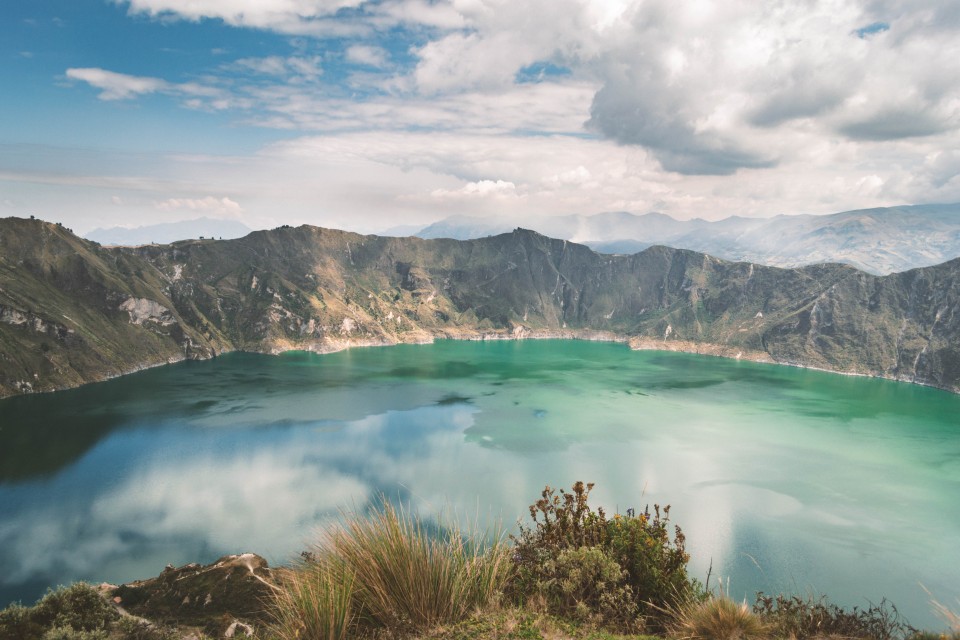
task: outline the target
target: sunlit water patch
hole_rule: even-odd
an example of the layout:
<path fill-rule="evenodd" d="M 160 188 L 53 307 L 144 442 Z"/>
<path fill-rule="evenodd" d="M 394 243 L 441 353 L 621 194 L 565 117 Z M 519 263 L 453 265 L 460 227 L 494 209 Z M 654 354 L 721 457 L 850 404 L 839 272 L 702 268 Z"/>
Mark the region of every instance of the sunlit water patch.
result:
<path fill-rule="evenodd" d="M 594 502 L 622 511 L 655 502 L 672 504 L 671 516 L 686 532 L 693 574 L 704 579 L 709 565 L 737 597 L 753 598 L 754 591 L 828 594 L 842 605 L 863 605 L 889 598 L 917 625 L 937 626 L 921 584 L 947 602 L 960 593 L 960 396 L 911 385 L 683 354 L 629 351 L 624 345 L 567 341 L 442 342 L 432 345 L 352 350 L 323 356 L 231 354 L 208 362 L 185 362 L 66 392 L 0 401 L 0 601 L 32 600 L 48 586 L 80 579 L 119 582 L 158 574 L 167 563 L 208 562 L 227 552 L 255 551 L 280 564 L 297 555 L 317 528 L 344 508 L 359 508 L 379 494 L 412 502 L 424 515 L 450 509 L 474 517 L 516 522 L 545 485 L 569 487 L 576 478 L 595 482 Z"/>

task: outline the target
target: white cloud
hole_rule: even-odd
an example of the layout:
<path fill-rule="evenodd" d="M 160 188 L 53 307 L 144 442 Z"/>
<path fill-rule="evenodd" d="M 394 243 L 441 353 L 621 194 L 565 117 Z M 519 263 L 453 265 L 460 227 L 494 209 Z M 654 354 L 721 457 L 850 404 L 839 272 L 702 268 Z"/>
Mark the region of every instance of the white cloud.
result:
<path fill-rule="evenodd" d="M 464 198 L 485 198 L 490 197 L 498 199 L 509 197 L 517 197 L 517 189 L 514 183 L 502 180 L 482 180 L 475 182 L 469 182 L 461 188 L 453 190 L 443 189 L 437 189 L 431 192 L 431 197 L 444 200 L 458 200 Z"/>
<path fill-rule="evenodd" d="M 916 30 L 912 23 L 927 13 L 925 9 L 891 11 L 877 3 L 837 0 L 820 0 L 808 3 L 774 3 L 759 10 L 753 2 L 706 2 L 676 6 L 663 0 L 648 0 L 624 15 L 630 19 L 613 34 L 601 59 L 600 72 L 604 85 L 593 102 L 591 125 L 598 131 L 621 142 L 649 147 L 667 169 L 689 174 L 722 174 L 753 167 L 768 167 L 798 154 L 797 143 L 817 143 L 836 135 L 866 143 L 934 136 L 960 127 L 960 86 L 946 79 L 960 75 L 960 48 L 954 31 Z M 858 38 L 857 29 L 889 19 L 889 28 Z"/>
<path fill-rule="evenodd" d="M 275 76 L 281 79 L 289 79 L 315 80 L 323 74 L 322 60 L 319 56 L 303 57 L 296 57 L 269 56 L 258 58 L 241 58 L 226 66 L 229 69 L 235 69 L 268 76 Z"/>
<path fill-rule="evenodd" d="M 352 63 L 380 68 L 386 66 L 389 59 L 389 55 L 387 51 L 380 47 L 365 45 L 354 45 L 347 48 L 345 52 L 345 57 L 347 61 Z"/>
<path fill-rule="evenodd" d="M 170 84 L 160 78 L 133 76 L 114 72 L 98 68 L 70 68 L 65 72 L 68 78 L 85 82 L 101 90 L 99 97 L 103 100 L 122 100 L 170 89 Z"/>
<path fill-rule="evenodd" d="M 244 210 L 237 202 L 227 197 L 219 198 L 208 196 L 200 199 L 184 198 L 173 198 L 153 203 L 158 210 L 171 212 L 176 211 L 189 211 L 224 218 L 239 218 Z"/>
<path fill-rule="evenodd" d="M 191 97 L 196 100 L 203 99 L 203 104 L 217 104 L 217 100 L 224 101 L 224 94 L 218 89 L 196 83 L 171 83 L 159 78 L 128 75 L 98 68 L 71 68 L 66 71 L 67 78 L 85 82 L 100 90 L 99 98 L 106 101 L 130 99 L 154 93 L 163 93 Z"/>
<path fill-rule="evenodd" d="M 362 5 L 364 0 L 114 0 L 117 4 L 128 5 L 130 14 L 144 14 L 158 18 L 175 18 L 196 21 L 206 18 L 219 19 L 232 26 L 266 29 L 293 34 L 318 34 L 355 33 L 357 28 L 349 25 L 340 25 L 328 19 L 341 9 Z"/>
<path fill-rule="evenodd" d="M 228 112 L 231 125 L 283 129 L 288 140 L 241 159 L 211 156 L 187 170 L 182 159 L 168 159 L 169 183 L 114 171 L 70 176 L 12 166 L 0 169 L 0 178 L 17 175 L 35 185 L 74 182 L 78 188 L 147 189 L 143 202 L 164 202 L 171 193 L 230 193 L 244 203 L 245 216 L 271 217 L 276 209 L 303 222 L 376 226 L 386 211 L 420 220 L 456 212 L 589 213 L 603 210 L 662 211 L 681 217 L 816 212 L 916 202 L 960 201 L 960 85 L 960 10 L 937 0 L 908 3 L 891 0 L 731 1 L 703 0 L 679 4 L 665 0 L 384 0 L 379 2 L 303 0 L 121 0 L 133 12 L 167 20 L 215 18 L 232 25 L 294 33 L 352 33 L 351 39 L 327 48 L 327 40 L 296 39 L 293 56 L 246 57 L 191 75 L 202 82 L 125 75 L 100 69 L 71 69 L 67 75 L 97 87 L 105 100 L 131 99 L 157 92 L 176 97 L 187 108 Z M 398 28 L 418 45 L 392 57 L 381 47 L 385 31 Z M 331 65 L 352 64 L 345 79 Z M 482 191 L 498 183 L 514 185 L 512 190 Z"/>

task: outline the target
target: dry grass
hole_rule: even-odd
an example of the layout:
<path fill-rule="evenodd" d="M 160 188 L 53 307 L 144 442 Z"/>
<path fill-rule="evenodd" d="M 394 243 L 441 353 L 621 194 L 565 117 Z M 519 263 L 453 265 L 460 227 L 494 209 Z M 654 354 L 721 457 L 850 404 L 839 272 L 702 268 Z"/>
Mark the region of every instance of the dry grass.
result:
<path fill-rule="evenodd" d="M 477 530 L 465 532 L 456 526 L 439 530 L 428 528 L 418 517 L 384 502 L 380 507 L 363 516 L 348 516 L 317 545 L 304 565 L 290 573 L 283 582 L 284 591 L 276 597 L 274 634 L 285 640 L 341 640 L 349 636 L 386 630 L 391 633 L 421 633 L 439 625 L 458 623 L 479 608 L 488 607 L 499 596 L 512 570 L 507 548 L 498 534 L 491 543 Z"/>
<path fill-rule="evenodd" d="M 278 638 L 286 640 L 343 640 L 350 635 L 356 620 L 353 590 L 354 578 L 341 563 L 337 563 L 330 558 L 323 558 L 314 560 L 284 574 L 281 579 L 281 590 L 275 592 L 272 607 L 274 622 L 271 626 L 272 633 Z"/>
<path fill-rule="evenodd" d="M 701 602 L 689 602 L 677 608 L 673 613 L 673 622 L 670 626 L 670 636 L 684 640 L 750 640 L 767 638 L 770 631 L 767 624 L 748 607 L 746 603 L 737 603 L 728 597 L 722 595 L 713 597 Z"/>
<path fill-rule="evenodd" d="M 425 630 L 435 625 L 460 621 L 476 608 L 487 604 L 502 590 L 511 570 L 507 548 L 498 540 L 488 545 L 478 532 L 465 533 L 455 526 L 438 534 L 430 533 L 419 518 L 385 503 L 366 517 L 349 519 L 330 537 L 331 552 L 354 574 L 356 595 L 362 605 L 362 615 L 389 629 L 406 628 Z"/>

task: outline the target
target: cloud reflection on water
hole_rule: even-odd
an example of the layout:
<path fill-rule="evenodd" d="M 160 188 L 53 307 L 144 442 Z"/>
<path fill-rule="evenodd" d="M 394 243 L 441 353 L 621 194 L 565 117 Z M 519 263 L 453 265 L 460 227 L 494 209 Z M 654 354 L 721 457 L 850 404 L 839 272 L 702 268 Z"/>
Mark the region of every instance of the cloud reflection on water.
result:
<path fill-rule="evenodd" d="M 692 358 L 681 357 L 679 371 L 649 370 L 637 354 L 602 351 L 618 367 L 602 367 L 582 356 L 607 348 L 596 344 L 576 353 L 577 368 L 566 373 L 556 347 L 522 344 L 528 369 L 549 368 L 551 385 L 529 370 L 501 385 L 504 375 L 445 380 L 441 369 L 428 369 L 425 378 L 395 380 L 368 368 L 373 360 L 405 360 L 420 352 L 400 349 L 325 359 L 318 368 L 277 365 L 269 390 L 246 356 L 234 360 L 245 385 L 233 380 L 200 407 L 187 392 L 205 379 L 203 363 L 184 368 L 188 375 L 151 374 L 153 401 L 126 399 L 132 417 L 97 442 L 82 458 L 48 478 L 0 486 L 0 597 L 28 584 L 78 579 L 119 581 L 156 575 L 165 564 L 212 560 L 224 553 L 254 551 L 282 563 L 304 548 L 314 529 L 354 504 L 358 509 L 379 493 L 408 501 L 426 517 L 454 508 L 465 518 L 514 524 L 545 485 L 568 487 L 577 478 L 597 483 L 593 503 L 622 511 L 656 502 L 673 504 L 672 517 L 686 532 L 694 575 L 703 578 L 712 559 L 715 577 L 730 577 L 734 595 L 752 598 L 752 590 L 826 591 L 842 602 L 844 592 L 874 599 L 889 594 L 902 610 L 927 611 L 924 593 L 912 585 L 920 579 L 943 599 L 951 596 L 949 571 L 960 559 L 946 532 L 960 531 L 955 501 L 960 485 L 959 451 L 940 436 L 938 423 L 904 425 L 908 403 L 900 399 L 892 418 L 865 417 L 867 409 L 832 417 L 829 393 L 815 384 L 820 373 L 765 368 L 759 376 L 732 376 L 733 382 L 696 388 L 653 387 L 650 378 L 684 377 L 741 365 L 710 360 L 691 371 Z M 355 388 L 333 383 L 352 361 L 373 380 Z M 498 349 L 502 346 L 442 345 L 424 353 L 432 359 L 443 349 Z M 776 376 L 793 376 L 797 383 L 777 387 Z M 794 401 L 818 411 L 790 413 Z"/>

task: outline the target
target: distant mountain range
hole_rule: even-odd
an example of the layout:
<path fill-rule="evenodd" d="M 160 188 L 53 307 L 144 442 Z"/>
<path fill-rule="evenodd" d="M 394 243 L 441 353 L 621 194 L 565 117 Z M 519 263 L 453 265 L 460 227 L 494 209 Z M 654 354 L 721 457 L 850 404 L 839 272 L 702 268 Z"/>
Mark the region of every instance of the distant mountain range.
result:
<path fill-rule="evenodd" d="M 524 219 L 523 226 L 549 236 L 583 243 L 601 253 L 632 254 L 654 245 L 664 245 L 703 252 L 724 259 L 787 267 L 826 262 L 842 262 L 874 274 L 885 274 L 942 263 L 960 255 L 960 203 L 868 209 L 825 215 L 780 215 L 770 218 L 731 217 L 713 222 L 700 219 L 681 221 L 660 213 L 637 215 L 623 212 Z M 507 232 L 517 225 L 508 221 L 461 216 L 453 216 L 425 227 L 414 235 L 424 238 L 472 239 Z"/>
<path fill-rule="evenodd" d="M 825 264 L 789 269 L 723 261 L 698 252 L 657 246 L 629 256 L 601 255 L 582 245 L 524 230 L 468 241 L 368 236 L 308 226 L 254 232 L 235 240 L 189 240 L 166 245 L 108 248 L 80 238 L 61 226 L 36 220 L 0 219 L 0 396 L 65 388 L 184 358 L 208 358 L 222 352 L 240 350 L 274 353 L 293 349 L 326 352 L 351 346 L 430 341 L 436 337 L 469 338 L 578 337 L 629 340 L 633 347 L 700 352 L 907 380 L 960 391 L 960 260 L 886 276 L 874 276 L 845 265 Z"/>
<path fill-rule="evenodd" d="M 203 238 L 232 239 L 242 237 L 253 230 L 238 221 L 203 217 L 198 219 L 142 226 L 132 228 L 122 227 L 96 228 L 85 235 L 86 239 L 110 246 L 136 246 L 154 243 L 165 244 L 181 240 Z"/>

